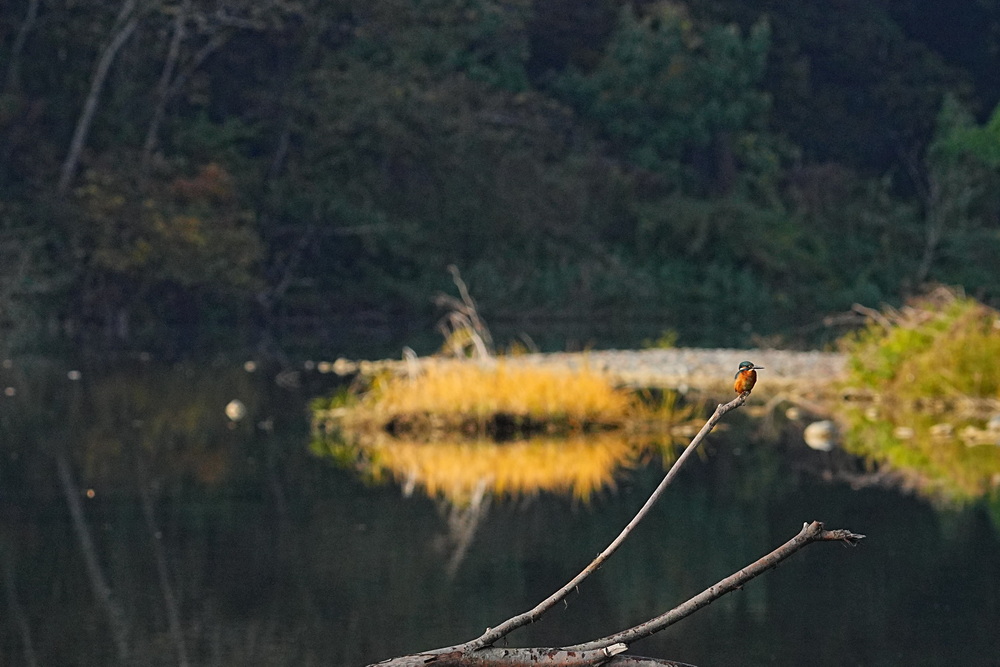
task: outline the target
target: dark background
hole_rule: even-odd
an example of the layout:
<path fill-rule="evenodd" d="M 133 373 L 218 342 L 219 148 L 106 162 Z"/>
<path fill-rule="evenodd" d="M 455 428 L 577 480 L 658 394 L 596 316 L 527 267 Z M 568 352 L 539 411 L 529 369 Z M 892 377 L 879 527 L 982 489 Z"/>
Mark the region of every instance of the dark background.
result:
<path fill-rule="evenodd" d="M 616 0 L 544 0 L 62 1 L 11 0 L 0 7 L 0 321 L 7 348 L 68 345 L 181 354 L 206 347 L 338 346 L 354 336 L 390 344 L 433 328 L 435 292 L 453 289 L 447 267 L 457 264 L 490 324 L 539 336 L 559 332 L 554 343 L 633 344 L 614 331 L 592 332 L 590 324 L 611 321 L 641 336 L 673 330 L 680 345 L 820 345 L 840 333 L 823 322 L 854 304 L 897 304 L 935 282 L 955 285 L 996 306 L 1000 297 L 999 121 L 991 122 L 1000 94 L 1000 6 L 996 1 L 866 0 L 631 2 Z"/>

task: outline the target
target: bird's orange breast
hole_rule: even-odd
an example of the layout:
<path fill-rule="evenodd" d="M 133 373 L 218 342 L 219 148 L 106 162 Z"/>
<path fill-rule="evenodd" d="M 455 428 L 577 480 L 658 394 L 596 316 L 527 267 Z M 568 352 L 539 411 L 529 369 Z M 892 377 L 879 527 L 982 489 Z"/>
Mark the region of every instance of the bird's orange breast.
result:
<path fill-rule="evenodd" d="M 757 374 L 755 370 L 746 370 L 738 372 L 734 384 L 735 392 L 739 394 L 745 392 L 751 391 L 757 379 Z"/>

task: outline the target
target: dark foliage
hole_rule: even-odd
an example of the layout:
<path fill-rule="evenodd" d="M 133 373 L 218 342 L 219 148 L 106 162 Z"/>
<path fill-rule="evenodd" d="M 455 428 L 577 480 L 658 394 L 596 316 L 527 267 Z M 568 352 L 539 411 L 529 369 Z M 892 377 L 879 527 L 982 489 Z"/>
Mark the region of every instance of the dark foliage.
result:
<path fill-rule="evenodd" d="M 983 2 L 943 11 L 934 2 L 786 2 L 566 0 L 448 0 L 207 2 L 203 0 L 55 3 L 15 0 L 0 7 L 0 325 L 7 348 L 56 341 L 183 352 L 201 344 L 328 342 L 359 333 L 387 340 L 395 332 L 432 329 L 431 296 L 448 286 L 447 265 L 459 265 L 488 320 L 538 332 L 556 323 L 602 323 L 678 332 L 680 344 L 735 345 L 751 334 L 795 344 L 823 342 L 822 317 L 860 303 L 896 302 L 931 282 L 953 283 L 994 304 L 1000 297 L 999 137 L 993 108 L 1000 96 L 995 59 L 1000 15 Z"/>

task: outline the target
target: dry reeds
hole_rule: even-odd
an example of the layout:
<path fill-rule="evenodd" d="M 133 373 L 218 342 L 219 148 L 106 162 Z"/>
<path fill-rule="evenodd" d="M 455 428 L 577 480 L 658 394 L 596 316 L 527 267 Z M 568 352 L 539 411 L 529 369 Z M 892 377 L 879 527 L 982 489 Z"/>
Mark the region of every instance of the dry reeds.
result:
<path fill-rule="evenodd" d="M 496 431 L 575 431 L 621 425 L 637 410 L 637 401 L 625 391 L 614 387 L 605 375 L 587 368 L 572 370 L 513 364 L 502 359 L 488 365 L 467 361 L 439 361 L 427 365 L 415 376 L 384 375 L 375 379 L 370 389 L 349 409 L 343 412 L 343 423 L 349 427 L 373 426 L 395 432 L 413 430 L 437 430 L 442 429 L 484 433 Z"/>

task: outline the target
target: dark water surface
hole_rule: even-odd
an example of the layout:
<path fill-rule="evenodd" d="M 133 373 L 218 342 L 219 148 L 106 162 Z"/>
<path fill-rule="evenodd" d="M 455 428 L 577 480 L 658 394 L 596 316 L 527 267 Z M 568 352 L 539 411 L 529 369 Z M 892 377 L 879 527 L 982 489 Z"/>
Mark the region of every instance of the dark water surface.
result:
<path fill-rule="evenodd" d="M 359 665 L 416 650 L 460 642 L 537 603 L 583 567 L 630 519 L 663 474 L 656 456 L 617 474 L 618 485 L 584 502 L 543 493 L 526 499 L 496 499 L 463 525 L 470 540 L 461 560 L 454 558 L 459 537 L 454 508 L 390 482 L 376 484 L 311 453 L 307 401 L 337 384 L 331 375 L 205 364 L 165 366 L 137 362 L 77 369 L 61 362 L 14 362 L 0 372 L 0 466 L 0 665 Z M 843 455 L 810 451 L 794 437 L 762 437 L 759 427 L 736 420 L 728 431 L 712 435 L 703 456 L 692 460 L 650 516 L 603 569 L 543 620 L 510 636 L 511 645 L 561 645 L 601 636 L 660 614 L 786 541 L 809 519 L 869 535 L 859 548 L 813 544 L 778 568 L 668 630 L 632 646 L 632 652 L 708 665 L 1000 665 L 1000 538 L 986 507 L 945 508 L 897 490 L 822 481 L 824 471 L 864 473 L 863 466 Z M 234 398 L 246 404 L 247 417 L 231 423 L 223 409 Z"/>

